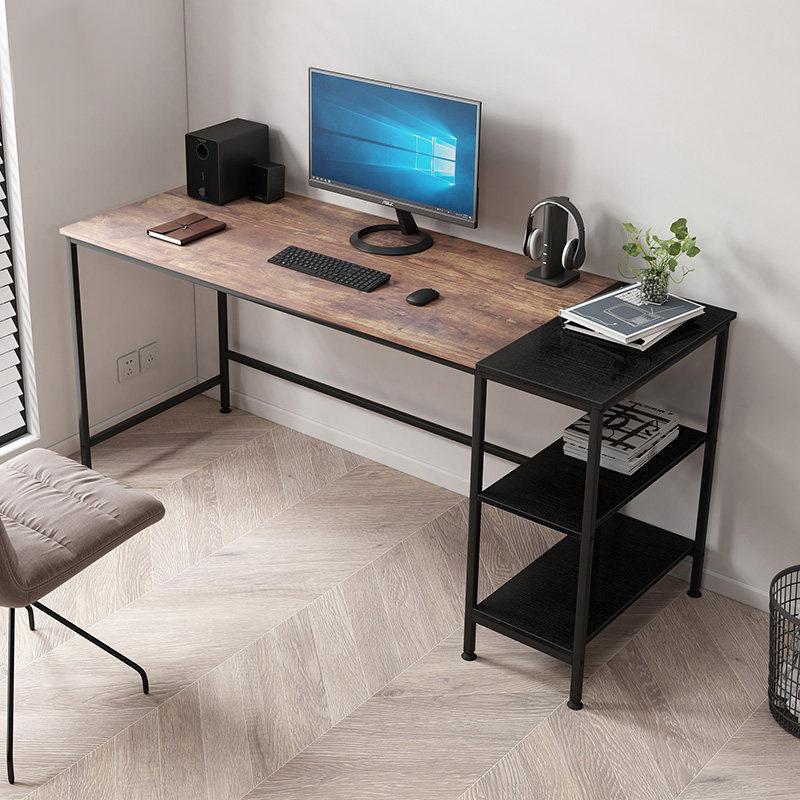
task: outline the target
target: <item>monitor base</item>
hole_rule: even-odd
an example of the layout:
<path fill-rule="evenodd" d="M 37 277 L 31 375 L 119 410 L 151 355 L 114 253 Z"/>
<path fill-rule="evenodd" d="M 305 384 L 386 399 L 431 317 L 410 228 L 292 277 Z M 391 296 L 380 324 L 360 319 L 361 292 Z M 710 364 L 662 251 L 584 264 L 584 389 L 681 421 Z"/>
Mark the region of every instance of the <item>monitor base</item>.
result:
<path fill-rule="evenodd" d="M 397 209 L 398 222 L 369 226 L 353 233 L 350 237 L 350 242 L 353 247 L 368 253 L 393 256 L 419 253 L 432 247 L 434 243 L 431 235 L 427 232 L 419 229 L 411 213 L 403 210 Z M 379 245 L 372 244 L 364 240 L 365 236 L 382 231 L 400 231 L 403 236 L 417 237 L 417 241 L 408 244 L 395 246 Z"/>

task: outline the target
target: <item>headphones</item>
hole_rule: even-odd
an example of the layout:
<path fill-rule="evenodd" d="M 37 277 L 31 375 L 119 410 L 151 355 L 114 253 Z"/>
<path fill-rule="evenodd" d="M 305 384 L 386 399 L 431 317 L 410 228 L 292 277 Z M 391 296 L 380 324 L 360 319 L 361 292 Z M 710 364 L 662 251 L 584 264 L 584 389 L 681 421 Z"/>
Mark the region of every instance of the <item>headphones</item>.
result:
<path fill-rule="evenodd" d="M 585 241 L 585 226 L 579 211 L 565 196 L 547 197 L 535 205 L 529 213 L 523 247 L 523 253 L 536 261 L 541 259 L 544 234 L 542 229 L 533 226 L 533 218 L 537 210 L 548 205 L 552 205 L 562 209 L 571 217 L 577 228 L 578 237 L 569 239 L 563 249 L 561 261 L 564 270 L 573 270 L 578 269 L 583 265 L 586 256 Z"/>

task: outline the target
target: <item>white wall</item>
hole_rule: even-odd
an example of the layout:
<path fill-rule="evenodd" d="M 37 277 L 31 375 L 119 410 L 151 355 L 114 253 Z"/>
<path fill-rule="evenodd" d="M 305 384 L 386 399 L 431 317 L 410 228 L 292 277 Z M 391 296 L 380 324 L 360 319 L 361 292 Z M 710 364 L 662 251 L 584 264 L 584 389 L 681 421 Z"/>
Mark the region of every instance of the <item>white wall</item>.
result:
<path fill-rule="evenodd" d="M 797 98 L 799 8 L 779 0 L 654 2 L 577 0 L 566 5 L 531 0 L 377 3 L 372 0 L 345 0 L 280 2 L 187 0 L 187 45 L 190 128 L 238 115 L 270 123 L 275 159 L 286 162 L 288 189 L 380 213 L 377 208 L 307 188 L 307 68 L 311 65 L 483 100 L 480 228 L 455 233 L 515 251 L 520 245 L 526 212 L 535 200 L 557 192 L 571 195 L 588 223 L 589 270 L 615 276 L 621 242 L 620 219 L 665 227 L 680 214 L 688 217 L 704 251 L 683 290 L 694 298 L 739 310 L 732 337 L 710 533 L 709 585 L 760 605 L 772 573 L 800 559 L 798 469 L 800 431 L 795 410 L 800 356 L 799 284 L 793 260 L 799 168 L 800 108 Z M 470 385 L 466 376 L 268 311 L 239 308 L 234 343 L 246 351 L 467 430 Z M 468 458 L 462 448 L 253 373 L 235 368 L 233 378 L 240 404 L 459 489 L 464 489 Z M 532 450 L 554 439 L 572 412 L 507 391 L 490 390 L 490 437 L 518 449 Z M 700 462 L 698 455 L 642 498 L 641 513 L 678 531 L 692 533 Z M 647 396 L 674 406 L 689 423 L 704 418 L 712 351 L 710 346 L 648 388 Z M 212 310 L 207 297 L 199 297 L 201 371 L 212 373 L 214 352 Z"/>
<path fill-rule="evenodd" d="M 7 2 L 8 35 L 33 333 L 42 443 L 68 450 L 74 447 L 76 415 L 66 256 L 59 226 L 180 184 L 183 180 L 183 139 L 187 118 L 182 0 L 96 1 L 91 0 Z M 120 261 L 81 251 L 82 282 L 91 421 L 96 424 L 187 381 L 194 381 L 196 369 L 192 286 L 127 265 Z M 116 357 L 157 339 L 161 343 L 159 367 L 122 385 L 117 382 Z"/>

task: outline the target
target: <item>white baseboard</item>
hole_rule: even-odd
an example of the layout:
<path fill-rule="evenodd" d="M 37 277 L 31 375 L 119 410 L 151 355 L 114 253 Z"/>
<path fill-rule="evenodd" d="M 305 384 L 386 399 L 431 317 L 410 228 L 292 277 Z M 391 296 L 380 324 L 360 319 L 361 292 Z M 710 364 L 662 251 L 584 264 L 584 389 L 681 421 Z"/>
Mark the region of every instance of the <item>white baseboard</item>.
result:
<path fill-rule="evenodd" d="M 196 377 L 181 384 L 171 388 L 129 409 L 111 417 L 96 423 L 90 427 L 90 433 L 94 434 L 122 421 L 186 390 L 195 386 L 201 381 Z M 42 443 L 38 446 L 45 447 L 63 455 L 68 456 L 79 450 L 79 439 L 77 433 L 60 441 L 52 444 Z"/>
<path fill-rule="evenodd" d="M 757 588 L 711 570 L 704 569 L 702 584 L 703 588 L 761 610 L 768 611 L 769 607 L 769 595 L 767 590 Z M 676 577 L 689 581 L 691 569 L 691 561 L 687 559 L 676 567 L 671 574 Z"/>
<path fill-rule="evenodd" d="M 438 465 L 424 461 L 357 436 L 350 432 L 302 415 L 296 412 L 237 391 L 231 390 L 232 405 L 262 418 L 267 419 L 352 452 L 426 481 L 463 495 L 468 496 L 469 478 L 451 472 Z"/>

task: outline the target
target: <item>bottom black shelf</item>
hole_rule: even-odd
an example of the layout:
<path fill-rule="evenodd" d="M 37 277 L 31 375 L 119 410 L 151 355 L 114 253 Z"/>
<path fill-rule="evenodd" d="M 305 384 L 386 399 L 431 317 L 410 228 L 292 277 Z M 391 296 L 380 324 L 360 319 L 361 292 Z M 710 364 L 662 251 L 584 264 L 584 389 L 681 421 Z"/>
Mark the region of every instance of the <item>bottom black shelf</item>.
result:
<path fill-rule="evenodd" d="M 568 662 L 572 653 L 580 540 L 567 536 L 475 607 L 473 614 L 476 622 Z M 597 634 L 693 550 L 693 540 L 618 513 L 596 532 L 587 641 Z"/>

